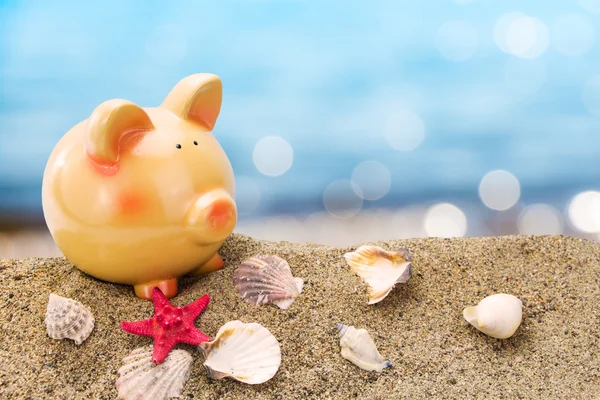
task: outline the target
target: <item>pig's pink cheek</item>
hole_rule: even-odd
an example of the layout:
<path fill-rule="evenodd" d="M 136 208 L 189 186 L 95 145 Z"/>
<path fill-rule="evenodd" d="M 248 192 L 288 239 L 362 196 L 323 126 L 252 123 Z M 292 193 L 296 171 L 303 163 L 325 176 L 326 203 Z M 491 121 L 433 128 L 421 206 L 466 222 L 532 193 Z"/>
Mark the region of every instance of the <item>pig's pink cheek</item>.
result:
<path fill-rule="evenodd" d="M 145 205 L 145 201 L 142 195 L 133 191 L 126 191 L 119 194 L 118 203 L 120 212 L 124 214 L 135 214 L 140 212 L 144 209 Z"/>
<path fill-rule="evenodd" d="M 222 228 L 228 224 L 233 216 L 233 211 L 230 204 L 224 201 L 213 204 L 209 212 L 209 219 L 212 229 L 218 229 Z"/>

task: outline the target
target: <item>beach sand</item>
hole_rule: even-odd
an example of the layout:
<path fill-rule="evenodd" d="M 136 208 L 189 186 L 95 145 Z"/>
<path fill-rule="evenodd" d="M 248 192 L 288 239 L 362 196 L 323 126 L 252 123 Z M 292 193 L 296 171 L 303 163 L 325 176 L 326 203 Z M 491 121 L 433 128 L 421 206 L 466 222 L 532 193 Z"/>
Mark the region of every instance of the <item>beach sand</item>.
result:
<path fill-rule="evenodd" d="M 226 263 L 225 268 L 202 278 L 184 278 L 180 283 L 180 293 L 171 303 L 182 306 L 209 292 L 212 301 L 195 324 L 212 338 L 226 321 L 258 322 L 268 328 L 280 342 L 283 363 L 274 378 L 261 385 L 249 385 L 229 379 L 217 381 L 207 377 L 199 352 L 192 346 L 179 344 L 175 347 L 187 350 L 195 357 L 190 378 L 180 399 L 297 399 L 318 398 L 403 399 L 456 398 L 515 399 L 591 399 L 600 397 L 600 250 L 597 243 L 563 236 L 448 239 L 413 239 L 375 243 L 387 249 L 408 248 L 412 258 L 413 278 L 405 284 L 398 284 L 387 298 L 375 305 L 367 305 L 366 285 L 348 268 L 342 255 L 357 248 L 332 248 L 317 245 L 259 241 L 237 234 L 227 240 L 221 252 Z M 116 399 L 115 379 L 123 358 L 134 349 L 152 344 L 152 339 L 122 332 L 118 322 L 146 319 L 153 315 L 152 303 L 136 298 L 131 287 L 101 282 L 77 270 L 62 258 L 40 259 L 0 260 L 0 399 Z M 287 311 L 273 305 L 253 306 L 243 301 L 232 285 L 232 272 L 241 261 L 258 254 L 275 254 L 289 261 L 294 275 L 305 279 L 304 291 Z M 524 302 L 523 322 L 513 337 L 505 340 L 492 339 L 470 326 L 462 317 L 463 308 L 497 292 L 514 294 Z M 44 320 L 47 301 L 51 292 L 80 301 L 91 308 L 97 322 L 93 332 L 80 347 L 70 340 L 53 340 L 46 335 Z M 336 322 L 369 330 L 381 354 L 394 364 L 380 373 L 364 371 L 341 357 Z"/>

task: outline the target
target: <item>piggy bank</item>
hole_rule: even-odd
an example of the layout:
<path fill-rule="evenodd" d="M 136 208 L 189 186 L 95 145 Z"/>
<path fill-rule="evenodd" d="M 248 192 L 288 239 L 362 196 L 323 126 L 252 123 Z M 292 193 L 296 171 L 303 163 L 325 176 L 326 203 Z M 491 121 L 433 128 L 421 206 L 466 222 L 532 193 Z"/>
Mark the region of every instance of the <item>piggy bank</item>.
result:
<path fill-rule="evenodd" d="M 176 295 L 178 278 L 187 275 L 198 276 L 220 268 L 224 263 L 217 252 L 225 239 L 234 229 L 237 217 L 234 195 L 234 176 L 230 162 L 212 132 L 221 108 L 222 86 L 220 79 L 213 74 L 195 74 L 181 80 L 158 107 L 144 108 L 126 100 L 114 99 L 100 104 L 85 121 L 80 122 L 63 136 L 51 153 L 43 176 L 42 201 L 45 220 L 55 242 L 66 258 L 83 272 L 101 280 L 133 286 L 138 297 L 150 300 L 152 288 L 158 286 L 168 299 Z"/>

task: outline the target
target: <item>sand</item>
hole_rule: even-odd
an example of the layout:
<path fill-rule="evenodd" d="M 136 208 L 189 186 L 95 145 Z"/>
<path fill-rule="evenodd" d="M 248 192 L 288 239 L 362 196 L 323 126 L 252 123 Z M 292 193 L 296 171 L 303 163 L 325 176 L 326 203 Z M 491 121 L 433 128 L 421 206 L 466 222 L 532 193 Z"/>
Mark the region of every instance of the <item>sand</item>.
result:
<path fill-rule="evenodd" d="M 366 287 L 349 269 L 341 255 L 356 248 L 330 248 L 317 245 L 265 242 L 236 234 L 227 240 L 221 252 L 226 263 L 224 269 L 204 277 L 182 279 L 179 295 L 171 301 L 182 306 L 209 292 L 213 300 L 195 324 L 212 337 L 225 322 L 236 319 L 263 324 L 280 340 L 283 364 L 274 378 L 262 385 L 249 385 L 228 379 L 219 381 L 208 378 L 197 350 L 192 345 L 177 345 L 193 354 L 192 372 L 181 399 L 348 399 L 427 399 L 431 398 L 534 399 L 591 399 L 600 397 L 600 250 L 596 242 L 560 236 L 451 239 L 416 239 L 375 243 L 387 249 L 408 248 L 412 256 L 413 278 L 406 284 L 398 285 L 383 302 L 368 306 Z M 0 399 L 114 399 L 118 395 L 114 384 L 122 358 L 134 349 L 151 344 L 153 339 L 126 334 L 119 326 L 121 320 L 140 320 L 152 317 L 152 303 L 135 298 L 131 287 L 101 282 L 80 272 L 62 258 L 0 260 Z M 256 254 L 276 254 L 289 261 L 295 275 L 306 279 L 305 291 L 287 311 L 273 305 L 253 306 L 244 302 L 232 285 L 232 274 L 236 264 Z M 470 326 L 462 317 L 462 309 L 497 291 L 514 294 L 524 302 L 523 322 L 513 337 L 505 340 L 492 339 Z M 78 347 L 71 340 L 50 340 L 45 331 L 44 314 L 50 292 L 79 300 L 90 307 L 96 318 L 95 331 Z M 364 371 L 341 357 L 335 323 L 352 325 L 369 330 L 382 355 L 394 364 L 380 373 Z"/>

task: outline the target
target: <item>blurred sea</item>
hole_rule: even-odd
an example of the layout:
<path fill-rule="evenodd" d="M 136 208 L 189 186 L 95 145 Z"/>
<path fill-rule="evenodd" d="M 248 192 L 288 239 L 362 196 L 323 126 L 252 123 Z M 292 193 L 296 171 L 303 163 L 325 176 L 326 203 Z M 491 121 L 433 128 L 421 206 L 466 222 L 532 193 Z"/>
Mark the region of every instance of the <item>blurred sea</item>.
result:
<path fill-rule="evenodd" d="M 566 2 L 469 0 L 409 1 L 344 1 L 322 2 L 309 0 L 196 2 L 120 1 L 88 2 L 0 1 L 0 226 L 43 225 L 40 191 L 42 175 L 48 155 L 60 137 L 108 98 L 123 98 L 144 106 L 157 106 L 177 81 L 194 72 L 218 73 L 224 84 L 224 102 L 214 133 L 229 156 L 238 180 L 240 226 L 259 226 L 267 218 L 292 217 L 303 221 L 313 214 L 344 221 L 385 210 L 395 214 L 408 207 L 425 207 L 420 224 L 427 224 L 428 207 L 448 203 L 460 211 L 442 207 L 437 222 L 448 230 L 425 229 L 424 235 L 457 236 L 518 233 L 565 233 L 595 238 L 600 229 L 600 168 L 600 59 L 599 44 L 600 0 L 583 0 Z M 524 210 L 535 204 L 549 206 L 549 213 L 536 213 L 540 229 L 519 229 Z M 509 181 L 489 182 L 487 193 L 482 193 L 482 179 L 497 169 L 508 174 Z M 591 191 L 586 197 L 573 208 L 575 195 Z M 547 215 L 559 222 L 544 226 Z"/>

